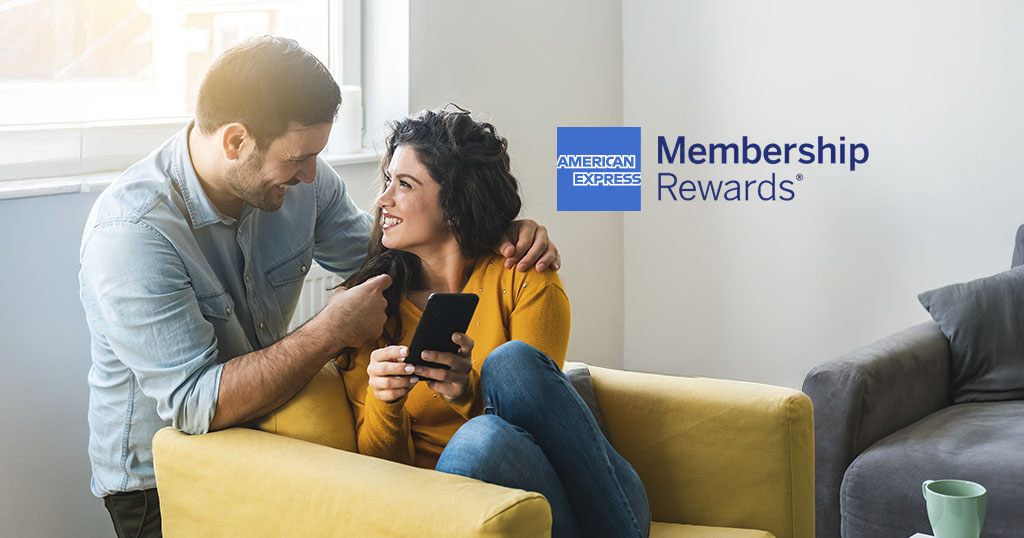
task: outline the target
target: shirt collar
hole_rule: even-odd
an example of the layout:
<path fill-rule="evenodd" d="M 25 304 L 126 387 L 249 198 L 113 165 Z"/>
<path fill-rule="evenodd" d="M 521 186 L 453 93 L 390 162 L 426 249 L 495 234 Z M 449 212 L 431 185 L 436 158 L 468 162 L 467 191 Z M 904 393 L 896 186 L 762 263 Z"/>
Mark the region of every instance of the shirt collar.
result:
<path fill-rule="evenodd" d="M 237 220 L 220 212 L 214 205 L 205 192 L 192 164 L 188 144 L 189 131 L 194 127 L 194 119 L 175 137 L 174 146 L 175 155 L 172 178 L 177 189 L 183 198 L 189 214 L 189 219 L 193 229 L 198 229 L 218 222 L 231 226 L 236 224 Z"/>

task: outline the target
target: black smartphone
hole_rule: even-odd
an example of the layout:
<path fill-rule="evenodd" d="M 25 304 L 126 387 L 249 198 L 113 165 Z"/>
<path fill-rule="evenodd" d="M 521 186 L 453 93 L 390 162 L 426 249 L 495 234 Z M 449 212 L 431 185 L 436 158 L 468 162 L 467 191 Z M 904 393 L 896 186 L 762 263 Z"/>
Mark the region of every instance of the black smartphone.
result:
<path fill-rule="evenodd" d="M 467 293 L 434 293 L 429 296 L 409 347 L 409 353 L 404 362 L 409 364 L 448 369 L 448 366 L 423 360 L 420 355 L 427 350 L 456 353 L 460 347 L 452 341 L 452 335 L 457 332 L 466 333 L 479 300 L 477 294 Z"/>

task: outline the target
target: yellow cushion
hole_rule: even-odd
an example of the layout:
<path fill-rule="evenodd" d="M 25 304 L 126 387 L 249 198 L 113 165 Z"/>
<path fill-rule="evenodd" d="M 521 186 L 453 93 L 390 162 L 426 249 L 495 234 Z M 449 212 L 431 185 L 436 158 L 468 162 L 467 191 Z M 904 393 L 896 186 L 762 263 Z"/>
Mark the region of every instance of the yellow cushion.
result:
<path fill-rule="evenodd" d="M 309 384 L 281 407 L 258 420 L 253 424 L 256 429 L 325 446 L 353 452 L 357 449 L 354 421 L 341 378 L 333 362 L 327 363 L 314 377 Z"/>
<path fill-rule="evenodd" d="M 651 527 L 650 538 L 775 538 L 774 534 L 764 531 L 743 529 L 689 525 L 656 522 L 652 522 Z"/>

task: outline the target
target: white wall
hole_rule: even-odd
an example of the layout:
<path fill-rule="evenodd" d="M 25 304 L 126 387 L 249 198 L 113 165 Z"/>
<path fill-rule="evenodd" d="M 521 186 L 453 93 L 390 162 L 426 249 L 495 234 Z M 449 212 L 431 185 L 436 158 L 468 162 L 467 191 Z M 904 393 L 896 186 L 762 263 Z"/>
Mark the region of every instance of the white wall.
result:
<path fill-rule="evenodd" d="M 508 138 L 513 170 L 523 187 L 524 215 L 549 226 L 563 257 L 562 277 L 572 305 L 572 330 L 569 359 L 620 368 L 623 329 L 622 216 L 616 213 L 558 213 L 555 209 L 554 168 L 557 126 L 581 125 L 622 125 L 622 55 L 619 0 L 582 1 L 472 2 L 450 0 L 410 3 L 410 109 L 438 108 L 452 101 L 493 122 L 500 134 Z"/>
<path fill-rule="evenodd" d="M 929 318 L 915 298 L 923 290 L 1008 269 L 1015 228 L 1024 221 L 1024 188 L 1018 164 L 1024 119 L 1024 41 L 1020 37 L 1024 7 L 1012 1 L 978 3 L 869 1 L 847 4 L 804 1 L 671 2 L 631 0 L 623 4 L 624 78 L 624 123 L 643 126 L 645 187 L 642 212 L 625 216 L 625 366 L 630 369 L 745 379 L 798 387 L 812 365 Z M 870 162 L 853 173 L 838 165 L 657 165 L 656 136 L 686 135 L 688 141 L 731 142 L 746 134 L 765 143 L 845 137 L 870 145 Z M 806 175 L 793 202 L 657 202 L 656 172 L 677 172 L 681 179 L 755 179 L 769 173 Z"/>
<path fill-rule="evenodd" d="M 86 378 L 90 363 L 88 330 L 78 295 L 78 250 L 82 229 L 97 193 L 0 200 L 0 277 L 0 364 L 4 370 L 0 380 L 0 424 L 3 432 L 0 446 L 3 468 L 0 472 L 0 536 L 46 537 L 111 535 L 112 528 L 101 501 L 89 492 L 88 427 L 86 420 L 88 393 Z"/>

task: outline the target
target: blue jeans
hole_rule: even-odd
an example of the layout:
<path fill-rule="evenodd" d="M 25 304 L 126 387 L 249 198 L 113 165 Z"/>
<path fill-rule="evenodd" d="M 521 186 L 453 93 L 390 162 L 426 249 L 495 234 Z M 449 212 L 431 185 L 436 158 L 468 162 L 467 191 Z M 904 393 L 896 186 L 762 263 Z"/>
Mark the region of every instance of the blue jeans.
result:
<path fill-rule="evenodd" d="M 613 448 L 603 435 L 589 409 L 553 361 L 531 346 L 518 340 L 503 344 L 489 354 L 482 367 L 481 377 L 485 414 L 471 419 L 456 432 L 440 456 L 436 469 L 504 486 L 538 492 L 544 495 L 552 507 L 552 537 L 647 537 L 650 525 L 650 511 L 644 486 L 633 469 Z"/>

